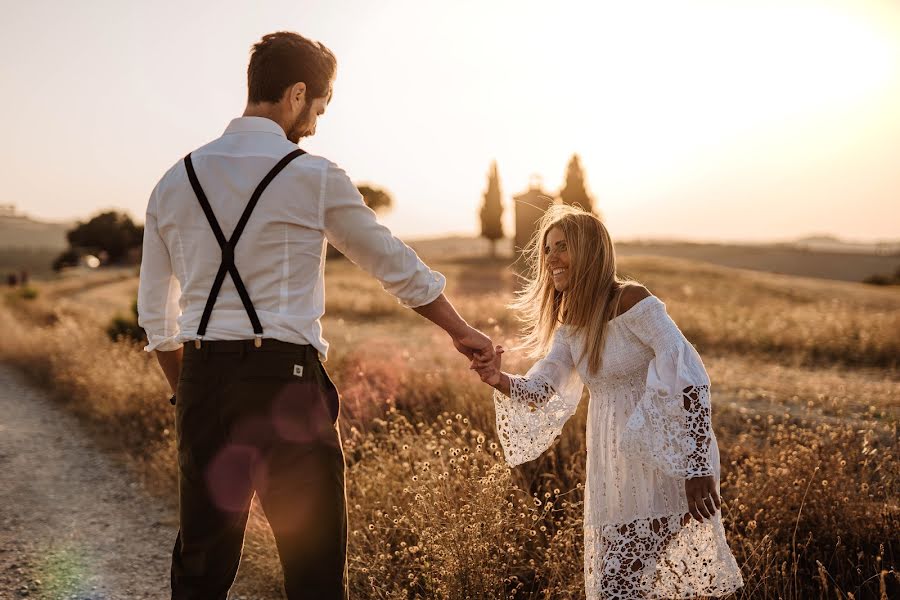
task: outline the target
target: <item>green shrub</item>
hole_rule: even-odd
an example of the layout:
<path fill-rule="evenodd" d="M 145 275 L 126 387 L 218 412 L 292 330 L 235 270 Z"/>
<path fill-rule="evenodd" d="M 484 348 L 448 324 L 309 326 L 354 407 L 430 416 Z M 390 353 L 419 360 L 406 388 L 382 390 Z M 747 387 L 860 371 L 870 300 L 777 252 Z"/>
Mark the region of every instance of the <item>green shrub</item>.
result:
<path fill-rule="evenodd" d="M 106 330 L 107 335 L 114 341 L 124 339 L 139 343 L 146 341 L 145 331 L 137 324 L 138 313 L 137 308 L 137 300 L 135 299 L 132 304 L 131 315 L 126 317 L 119 315 L 115 316 Z"/>
<path fill-rule="evenodd" d="M 37 298 L 40 292 L 35 287 L 31 286 L 25 286 L 19 289 L 19 294 L 23 299 L 28 300 L 33 300 Z"/>

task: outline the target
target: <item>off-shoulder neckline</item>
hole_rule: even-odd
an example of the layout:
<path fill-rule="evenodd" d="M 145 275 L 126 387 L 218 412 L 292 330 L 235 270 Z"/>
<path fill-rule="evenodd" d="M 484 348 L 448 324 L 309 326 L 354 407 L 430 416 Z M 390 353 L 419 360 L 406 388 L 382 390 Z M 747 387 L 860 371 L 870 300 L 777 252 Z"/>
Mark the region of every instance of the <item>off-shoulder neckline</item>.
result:
<path fill-rule="evenodd" d="M 647 301 L 652 299 L 657 301 L 660 304 L 665 304 L 658 298 L 651 294 L 651 295 L 641 299 L 626 311 L 614 317 L 607 322 L 609 324 L 616 322 L 621 318 L 627 316 L 631 317 L 643 310 L 645 306 L 649 306 L 651 304 Z M 566 331 L 565 335 L 572 335 L 571 326 L 563 324 L 559 329 L 561 334 L 565 329 Z"/>
<path fill-rule="evenodd" d="M 610 323 L 611 323 L 627 315 L 631 315 L 639 311 L 643 306 L 648 304 L 647 301 L 652 299 L 656 300 L 661 303 L 661 301 L 655 296 L 651 294 L 651 295 L 645 297 L 640 300 L 633 305 L 626 311 L 619 314 L 608 321 Z"/>

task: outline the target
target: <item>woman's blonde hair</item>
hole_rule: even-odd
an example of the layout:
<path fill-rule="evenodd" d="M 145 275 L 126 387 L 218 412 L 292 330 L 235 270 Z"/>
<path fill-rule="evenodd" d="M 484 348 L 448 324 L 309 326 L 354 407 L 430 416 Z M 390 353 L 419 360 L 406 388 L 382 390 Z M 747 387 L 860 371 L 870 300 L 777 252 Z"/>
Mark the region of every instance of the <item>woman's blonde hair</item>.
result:
<path fill-rule="evenodd" d="M 619 277 L 616 267 L 615 249 L 607 229 L 596 215 L 578 208 L 563 204 L 554 204 L 546 211 L 524 253 L 527 266 L 524 288 L 517 293 L 515 301 L 508 306 L 518 311 L 520 320 L 524 323 L 522 345 L 534 358 L 548 353 L 556 329 L 561 323 L 570 326 L 574 332 L 585 334 L 584 355 L 572 357 L 577 362 L 587 356 L 589 373 L 599 372 L 608 322 L 616 316 L 621 293 L 627 280 Z M 548 233 L 552 228 L 560 228 L 565 237 L 570 258 L 568 289 L 561 293 L 555 289 L 548 267 L 545 246 Z"/>

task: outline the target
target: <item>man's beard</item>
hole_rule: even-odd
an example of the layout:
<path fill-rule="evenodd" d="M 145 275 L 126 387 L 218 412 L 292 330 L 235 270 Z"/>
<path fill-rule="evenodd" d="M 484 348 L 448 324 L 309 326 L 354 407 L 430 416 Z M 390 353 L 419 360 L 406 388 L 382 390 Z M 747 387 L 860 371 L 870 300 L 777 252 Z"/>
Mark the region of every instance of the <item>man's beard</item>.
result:
<path fill-rule="evenodd" d="M 307 103 L 293 124 L 287 136 L 290 141 L 294 143 L 298 143 L 303 138 L 313 134 L 306 126 L 309 120 L 311 113 L 312 107 L 311 103 Z"/>

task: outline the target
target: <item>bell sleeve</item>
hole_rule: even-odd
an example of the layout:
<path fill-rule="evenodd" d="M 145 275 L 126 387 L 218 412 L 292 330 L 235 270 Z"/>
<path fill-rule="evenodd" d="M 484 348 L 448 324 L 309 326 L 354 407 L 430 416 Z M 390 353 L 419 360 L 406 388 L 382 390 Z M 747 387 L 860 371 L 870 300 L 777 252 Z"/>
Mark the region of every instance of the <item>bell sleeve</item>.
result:
<path fill-rule="evenodd" d="M 620 316 L 627 328 L 644 344 L 653 350 L 654 356 L 648 367 L 645 390 L 635 409 L 629 416 L 620 443 L 620 451 L 653 465 L 671 477 L 688 478 L 715 475 L 718 470 L 712 463 L 712 449 L 713 434 L 711 426 L 710 380 L 699 355 L 667 313 L 664 303 L 655 297 L 651 296 L 642 300 Z"/>
<path fill-rule="evenodd" d="M 550 447 L 561 432 L 564 424 L 576 412 L 583 390 L 583 384 L 576 370 L 567 336 L 561 327 L 556 331 L 550 353 L 532 366 L 525 376 L 510 375 L 510 395 L 507 396 L 499 391 L 494 392 L 497 431 L 508 465 L 514 466 L 533 460 Z"/>

